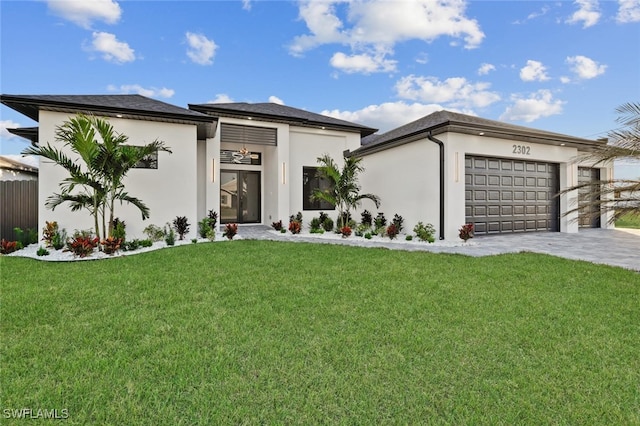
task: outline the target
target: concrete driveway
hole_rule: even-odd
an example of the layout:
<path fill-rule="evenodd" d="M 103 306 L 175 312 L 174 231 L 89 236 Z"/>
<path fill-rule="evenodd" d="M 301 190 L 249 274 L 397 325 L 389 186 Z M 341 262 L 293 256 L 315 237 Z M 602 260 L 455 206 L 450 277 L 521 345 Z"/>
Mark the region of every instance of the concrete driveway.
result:
<path fill-rule="evenodd" d="M 554 232 L 526 233 L 477 237 L 471 240 L 469 244 L 460 244 L 460 242 L 438 242 L 434 244 L 385 240 L 379 241 L 350 238 L 328 238 L 321 236 L 281 234 L 273 232 L 269 226 L 247 226 L 240 227 L 238 232 L 244 239 L 264 239 L 320 243 L 318 242 L 371 247 L 381 247 L 398 250 L 419 251 L 427 251 L 441 253 L 454 253 L 472 256 L 484 256 L 527 251 L 548 254 L 566 258 L 616 266 L 640 272 L 640 229 L 584 229 L 572 234 Z"/>

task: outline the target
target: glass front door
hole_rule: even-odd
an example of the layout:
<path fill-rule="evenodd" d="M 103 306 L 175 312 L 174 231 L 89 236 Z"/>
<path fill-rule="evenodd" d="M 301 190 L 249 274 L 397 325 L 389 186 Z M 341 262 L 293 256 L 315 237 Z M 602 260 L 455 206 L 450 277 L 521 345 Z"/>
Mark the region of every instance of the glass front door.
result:
<path fill-rule="evenodd" d="M 260 172 L 256 171 L 238 171 L 224 170 L 219 174 L 221 175 L 220 198 L 220 212 L 221 223 L 259 223 L 261 220 L 261 213 Z"/>

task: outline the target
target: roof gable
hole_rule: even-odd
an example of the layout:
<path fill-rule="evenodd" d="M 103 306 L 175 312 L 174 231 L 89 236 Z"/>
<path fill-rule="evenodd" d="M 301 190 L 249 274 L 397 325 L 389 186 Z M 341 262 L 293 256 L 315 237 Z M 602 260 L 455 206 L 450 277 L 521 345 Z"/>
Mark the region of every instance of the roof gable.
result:
<path fill-rule="evenodd" d="M 315 113 L 300 109 L 274 103 L 206 103 L 204 104 L 189 104 L 190 109 L 214 116 L 225 116 L 243 118 L 258 118 L 267 121 L 283 122 L 305 126 L 320 127 L 329 127 L 359 132 L 362 136 L 366 136 L 376 132 L 378 130 L 355 123 Z"/>

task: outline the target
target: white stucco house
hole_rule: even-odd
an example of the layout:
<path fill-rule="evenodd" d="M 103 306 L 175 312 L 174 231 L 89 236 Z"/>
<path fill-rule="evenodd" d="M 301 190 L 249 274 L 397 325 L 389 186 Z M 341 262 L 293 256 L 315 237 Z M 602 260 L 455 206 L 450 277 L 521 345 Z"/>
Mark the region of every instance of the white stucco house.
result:
<path fill-rule="evenodd" d="M 301 210 L 309 218 L 326 206 L 309 201 L 309 194 L 320 182 L 316 175 L 317 157 L 327 153 L 340 162 L 345 151 L 358 149 L 362 138 L 375 132 L 372 128 L 290 107 L 271 103 L 192 104 L 186 109 L 137 95 L 1 95 L 0 102 L 38 122 L 38 127 L 29 134 L 32 143 L 62 145 L 55 141 L 55 129 L 80 111 L 107 118 L 117 131 L 128 136 L 130 144 L 145 144 L 157 139 L 165 142 L 173 153 L 159 152 L 156 160 L 130 171 L 125 181 L 128 194 L 140 198 L 150 209 L 151 217 L 143 222 L 137 208 L 125 204 L 116 206 L 116 216 L 127 224 L 127 235 L 133 238 L 144 238 L 143 229 L 150 224 L 161 226 L 179 216 L 186 216 L 191 226 L 188 238 L 196 237 L 198 222 L 211 210 L 219 212 L 221 223 L 266 224 L 279 220 L 287 221 L 289 216 Z M 41 160 L 39 194 L 39 224 L 54 220 L 69 231 L 93 228 L 88 212 L 73 212 L 64 204 L 53 211 L 45 207 L 46 199 L 59 189 L 59 184 L 66 175 L 66 170 L 46 160 Z"/>
<path fill-rule="evenodd" d="M 613 166 L 609 164 L 594 166 L 580 162 L 580 154 L 606 142 L 578 138 L 447 111 L 439 111 L 380 135 L 376 134 L 363 138 L 363 146 L 350 154 L 360 156 L 366 170 L 361 181 L 364 192 L 373 192 L 382 198 L 380 209 L 389 217 L 396 213 L 401 215 L 410 229 L 419 221 L 434 224 L 440 239 L 453 240 L 458 239 L 458 231 L 463 224 L 474 223 L 475 235 L 538 231 L 578 232 L 579 227 L 609 227 L 609 214 L 604 213 L 596 220 L 591 221 L 587 215 L 565 214 L 578 205 L 578 190 L 557 197 L 560 191 L 588 181 L 608 180 L 613 177 Z"/>
<path fill-rule="evenodd" d="M 189 104 L 187 109 L 137 95 L 1 95 L 0 102 L 39 123 L 37 128 L 13 129 L 14 133 L 29 139 L 35 144 L 55 143 L 55 129 L 80 111 L 108 118 L 117 132 L 127 135 L 132 145 L 162 140 L 173 153 L 159 152 L 155 159 L 131 171 L 125 181 L 127 191 L 147 204 L 151 212 L 151 218 L 143 222 L 138 210 L 126 204 L 116 206 L 116 216 L 126 222 L 128 237 L 143 238 L 143 228 L 150 224 L 161 226 L 179 216 L 186 216 L 191 225 L 189 239 L 196 236 L 198 222 L 211 210 L 219 213 L 220 223 L 259 224 L 267 225 L 301 211 L 307 221 L 322 211 L 333 212 L 333 206 L 309 200 L 313 189 L 326 184 L 316 174 L 318 157 L 328 154 L 340 164 L 344 155 L 361 156 L 365 171 L 360 178 L 362 190 L 380 196 L 382 203 L 379 209 L 390 219 L 396 213 L 404 217 L 406 229 L 411 230 L 418 221 L 433 224 L 440 239 L 457 240 L 459 228 L 466 223 L 474 223 L 476 235 L 536 231 L 577 232 L 581 226 L 609 226 L 609 216 L 604 213 L 594 221 L 567 212 L 578 205 L 578 191 L 557 196 L 561 190 L 585 182 L 612 179 L 613 165 L 595 166 L 578 162 L 579 154 L 606 142 L 578 138 L 447 111 L 437 112 L 383 134 L 376 134 L 376 129 L 286 106 L 270 103 Z M 91 216 L 85 212 L 72 212 L 65 204 L 53 210 L 45 208 L 46 199 L 57 190 L 66 173 L 61 167 L 41 159 L 39 174 L 39 224 L 54 220 L 69 231 L 92 228 Z M 372 206 L 362 205 L 375 215 Z"/>

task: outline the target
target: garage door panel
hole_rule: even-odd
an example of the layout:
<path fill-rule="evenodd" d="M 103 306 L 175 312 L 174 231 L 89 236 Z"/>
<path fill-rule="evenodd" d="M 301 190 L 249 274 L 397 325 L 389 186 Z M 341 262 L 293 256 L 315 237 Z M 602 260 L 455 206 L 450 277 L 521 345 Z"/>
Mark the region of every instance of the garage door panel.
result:
<path fill-rule="evenodd" d="M 554 196 L 558 190 L 558 164 L 510 159 L 498 159 L 473 156 L 465 156 L 466 207 L 473 206 L 465 209 L 466 221 L 475 225 L 475 232 L 479 235 L 485 234 L 558 230 L 559 220 L 557 216 L 559 199 Z"/>

